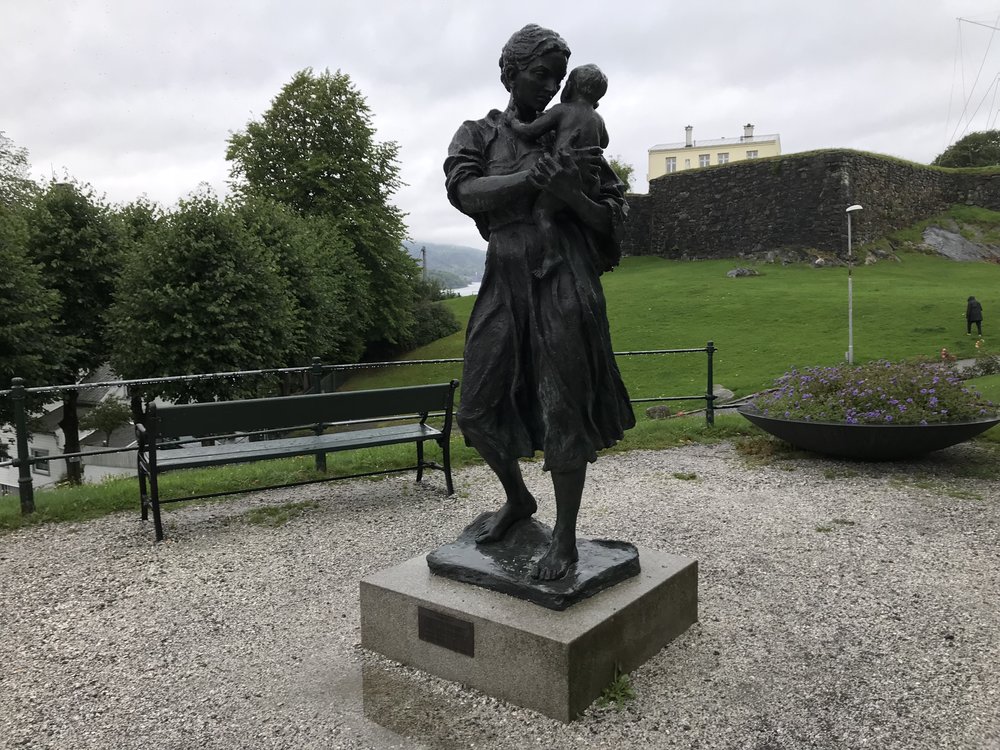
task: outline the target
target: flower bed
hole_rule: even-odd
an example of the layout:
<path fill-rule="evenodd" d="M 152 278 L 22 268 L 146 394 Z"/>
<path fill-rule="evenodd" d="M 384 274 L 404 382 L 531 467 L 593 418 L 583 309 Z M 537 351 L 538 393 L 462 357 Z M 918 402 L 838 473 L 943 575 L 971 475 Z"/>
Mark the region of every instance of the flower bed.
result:
<path fill-rule="evenodd" d="M 914 457 L 962 442 L 1000 423 L 996 406 L 972 389 L 965 387 L 959 377 L 947 365 L 929 362 L 894 362 L 878 361 L 859 366 L 847 365 L 792 370 L 778 379 L 774 390 L 757 397 L 753 403 L 738 409 L 743 416 L 766 431 L 800 448 L 834 456 L 868 460 L 891 460 Z"/>
<path fill-rule="evenodd" d="M 764 416 L 782 419 L 860 424 L 924 425 L 979 420 L 996 415 L 997 407 L 974 390 L 965 386 L 957 374 L 945 364 L 933 362 L 901 362 L 875 361 L 862 365 L 842 365 L 794 369 L 779 378 L 773 391 L 758 396 L 753 403 L 754 410 Z"/>

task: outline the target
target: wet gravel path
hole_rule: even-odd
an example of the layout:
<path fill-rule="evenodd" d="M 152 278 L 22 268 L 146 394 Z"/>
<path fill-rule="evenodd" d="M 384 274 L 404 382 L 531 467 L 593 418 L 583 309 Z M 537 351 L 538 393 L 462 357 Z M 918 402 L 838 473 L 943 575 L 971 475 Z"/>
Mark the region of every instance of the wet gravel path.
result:
<path fill-rule="evenodd" d="M 852 464 L 799 456 L 753 466 L 726 444 L 604 457 L 592 467 L 580 522 L 581 534 L 620 539 L 700 560 L 700 622 L 630 676 L 636 697 L 621 708 L 594 706 L 569 726 L 367 654 L 359 648 L 358 579 L 452 540 L 470 518 L 499 502 L 500 488 L 482 466 L 457 473 L 457 495 L 445 499 L 439 475 L 416 487 L 409 476 L 272 491 L 169 511 L 166 543 L 153 545 L 151 528 L 129 513 L 88 522 L 22 530 L 0 538 L 0 747 L 61 748 L 531 748 L 865 748 L 894 749 L 1000 748 L 1000 484 L 982 468 L 989 455 L 974 444 L 951 448 L 915 464 Z M 539 496 L 542 520 L 552 521 L 551 489 L 538 463 L 526 464 L 526 480 Z M 253 523 L 255 509 L 302 502 L 282 526 Z"/>

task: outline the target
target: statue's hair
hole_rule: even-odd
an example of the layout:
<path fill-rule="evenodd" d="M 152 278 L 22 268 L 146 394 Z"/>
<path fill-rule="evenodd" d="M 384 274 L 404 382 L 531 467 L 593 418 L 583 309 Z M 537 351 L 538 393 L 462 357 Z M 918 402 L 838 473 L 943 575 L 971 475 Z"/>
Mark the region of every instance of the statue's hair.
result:
<path fill-rule="evenodd" d="M 506 89 L 510 91 L 513 80 L 517 73 L 525 68 L 537 57 L 554 52 L 562 53 L 568 59 L 571 53 L 567 43 L 554 31 L 532 24 L 528 24 L 512 35 L 503 48 L 499 62 L 501 73 L 500 78 Z"/>
<path fill-rule="evenodd" d="M 596 108 L 598 101 L 607 93 L 608 83 L 607 76 L 595 64 L 587 64 L 576 67 L 571 71 L 563 90 L 561 101 L 567 101 L 574 91 L 582 96 Z"/>

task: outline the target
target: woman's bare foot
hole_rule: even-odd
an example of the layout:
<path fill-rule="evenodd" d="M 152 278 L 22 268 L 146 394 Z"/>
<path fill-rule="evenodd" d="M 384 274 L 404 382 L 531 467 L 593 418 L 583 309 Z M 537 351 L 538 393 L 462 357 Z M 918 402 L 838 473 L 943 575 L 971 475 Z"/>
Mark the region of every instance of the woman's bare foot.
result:
<path fill-rule="evenodd" d="M 518 521 L 528 518 L 536 512 L 537 505 L 533 497 L 529 493 L 519 504 L 513 504 L 508 501 L 499 509 L 485 518 L 479 525 L 475 539 L 476 544 L 492 543 L 501 540 L 512 525 Z"/>
<path fill-rule="evenodd" d="M 565 542 L 554 538 L 547 551 L 533 568 L 532 578 L 544 581 L 557 580 L 565 576 L 570 568 L 578 559 L 578 554 L 575 539 Z"/>

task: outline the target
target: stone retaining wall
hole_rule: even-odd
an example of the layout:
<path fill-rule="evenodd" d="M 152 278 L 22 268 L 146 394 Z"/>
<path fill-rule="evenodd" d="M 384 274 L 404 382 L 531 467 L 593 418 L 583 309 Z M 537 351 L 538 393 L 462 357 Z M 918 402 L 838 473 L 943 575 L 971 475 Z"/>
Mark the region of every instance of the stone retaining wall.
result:
<path fill-rule="evenodd" d="M 865 209 L 854 214 L 852 227 L 854 247 L 911 225 L 956 203 L 967 203 L 1000 210 L 1000 172 L 933 168 L 873 154 L 844 150 L 829 150 L 747 161 L 665 175 L 650 182 L 649 193 L 629 195 L 630 211 L 623 251 L 627 255 L 655 255 L 678 259 L 737 257 L 787 249 L 814 249 L 839 255 L 846 254 L 846 207 L 857 202 Z"/>

